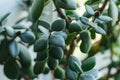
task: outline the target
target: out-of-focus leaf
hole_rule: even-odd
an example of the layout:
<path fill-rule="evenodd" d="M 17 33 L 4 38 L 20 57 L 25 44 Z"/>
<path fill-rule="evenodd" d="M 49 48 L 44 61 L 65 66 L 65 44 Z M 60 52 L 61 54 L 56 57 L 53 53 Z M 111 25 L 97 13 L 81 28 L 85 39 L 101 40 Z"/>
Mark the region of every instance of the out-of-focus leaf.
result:
<path fill-rule="evenodd" d="M 85 6 L 87 13 L 91 15 L 92 17 L 94 14 L 94 10 L 92 9 L 93 8 L 87 5 L 85 5 Z"/>

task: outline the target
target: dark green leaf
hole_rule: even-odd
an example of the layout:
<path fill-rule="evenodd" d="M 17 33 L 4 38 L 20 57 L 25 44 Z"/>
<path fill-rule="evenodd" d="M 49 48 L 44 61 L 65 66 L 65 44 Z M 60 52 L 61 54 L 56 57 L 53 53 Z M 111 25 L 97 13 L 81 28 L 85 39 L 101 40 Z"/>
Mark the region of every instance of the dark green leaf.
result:
<path fill-rule="evenodd" d="M 107 21 L 105 22 L 109 21 L 112 21 L 112 18 L 107 16 L 99 16 L 98 18 L 103 21 Z"/>
<path fill-rule="evenodd" d="M 9 45 L 10 41 L 6 39 L 5 39 L 1 41 L 0 48 L 0 64 L 3 64 L 7 59 L 8 61 L 8 59 L 10 56 L 8 45 Z"/>
<path fill-rule="evenodd" d="M 43 50 L 47 49 L 48 42 L 47 41 L 48 38 L 44 36 L 42 37 L 41 37 L 35 42 L 34 47 L 34 51 L 36 52 L 45 51 Z"/>
<path fill-rule="evenodd" d="M 11 60 L 9 59 L 4 65 L 4 72 L 7 77 L 11 79 L 17 79 L 18 78 L 20 73 L 19 70 L 17 63 L 13 60 Z"/>
<path fill-rule="evenodd" d="M 85 74 L 81 75 L 81 76 L 80 80 L 96 80 L 93 76 Z"/>
<path fill-rule="evenodd" d="M 81 66 L 83 70 L 84 71 L 88 71 L 92 69 L 93 69 L 94 65 L 95 67 L 96 62 L 95 57 L 91 57 L 89 58 L 83 62 L 82 66 Z"/>
<path fill-rule="evenodd" d="M 45 67 L 45 71 L 44 69 L 43 74 L 48 74 L 49 72 L 50 71 L 48 67 Z"/>
<path fill-rule="evenodd" d="M 81 30 L 81 24 L 80 26 L 79 22 L 72 22 L 69 27 L 69 31 L 72 32 L 80 32 Z"/>
<path fill-rule="evenodd" d="M 76 80 L 78 75 L 77 73 L 73 71 L 68 67 L 67 67 L 65 71 L 65 73 L 66 77 L 70 80 Z"/>
<path fill-rule="evenodd" d="M 64 54 L 63 49 L 60 47 L 52 46 L 49 51 L 50 56 L 56 59 L 62 59 Z"/>
<path fill-rule="evenodd" d="M 92 9 L 93 8 L 87 5 L 85 5 L 85 6 L 87 13 L 93 16 L 94 14 L 94 10 Z"/>
<path fill-rule="evenodd" d="M 68 0 L 64 1 L 60 0 L 55 0 L 55 2 L 56 6 L 57 6 L 64 9 L 69 10 L 75 10 L 77 7 L 76 3 L 72 0 Z"/>
<path fill-rule="evenodd" d="M 13 28 L 8 26 L 4 28 L 6 29 L 5 30 L 8 35 L 8 36 L 13 37 L 15 34 L 15 32 Z"/>
<path fill-rule="evenodd" d="M 23 33 L 19 36 L 22 41 L 26 43 L 31 43 L 35 40 L 35 36 L 33 32 L 29 31 L 27 31 Z"/>
<path fill-rule="evenodd" d="M 63 19 L 59 19 L 55 21 L 54 21 L 51 26 L 51 30 L 54 31 L 61 31 L 65 28 L 66 24 L 65 20 Z"/>
<path fill-rule="evenodd" d="M 54 72 L 54 74 L 55 78 L 59 79 L 63 79 L 65 76 L 65 72 L 61 67 L 57 67 Z"/>
<path fill-rule="evenodd" d="M 68 46 L 69 45 L 73 39 L 77 36 L 77 33 L 75 32 L 73 33 L 68 34 L 68 36 L 65 42 Z"/>
<path fill-rule="evenodd" d="M 44 6 L 45 0 L 34 0 L 34 1 L 32 5 L 31 11 L 30 12 L 30 16 L 33 22 L 36 22 L 38 20 L 42 13 Z"/>
<path fill-rule="evenodd" d="M 92 44 L 92 42 L 89 31 L 85 30 L 83 30 L 80 34 L 80 39 L 81 37 L 82 41 L 80 45 L 80 50 L 84 53 L 88 53 L 91 48 Z"/>
<path fill-rule="evenodd" d="M 34 68 L 34 72 L 35 74 L 39 74 L 43 72 L 45 68 L 45 66 L 46 60 L 42 61 L 40 61 L 35 63 Z"/>
<path fill-rule="evenodd" d="M 76 62 L 73 62 L 73 64 L 77 72 L 78 70 L 79 73 L 83 73 L 83 70 L 82 70 L 80 65 Z"/>
<path fill-rule="evenodd" d="M 65 45 L 65 41 L 63 37 L 59 35 L 51 35 L 50 38 L 49 42 L 50 40 L 50 44 L 54 45 L 55 46 L 63 47 L 64 49 Z"/>
<path fill-rule="evenodd" d="M 37 61 L 39 61 L 47 59 L 48 55 L 48 51 L 46 49 L 45 51 L 39 52 L 37 54 L 37 59 L 36 57 Z"/>
<path fill-rule="evenodd" d="M 38 19 L 37 24 L 42 26 L 49 30 L 50 28 L 50 24 L 44 21 L 40 20 L 39 21 Z"/>
<path fill-rule="evenodd" d="M 57 67 L 59 63 L 58 60 L 55 59 L 51 57 L 49 57 L 48 62 L 49 63 L 47 63 L 49 68 L 52 70 L 56 69 L 56 67 Z"/>
<path fill-rule="evenodd" d="M 16 41 L 12 41 L 9 43 L 9 47 L 10 55 L 15 58 L 19 55 L 19 48 Z"/>

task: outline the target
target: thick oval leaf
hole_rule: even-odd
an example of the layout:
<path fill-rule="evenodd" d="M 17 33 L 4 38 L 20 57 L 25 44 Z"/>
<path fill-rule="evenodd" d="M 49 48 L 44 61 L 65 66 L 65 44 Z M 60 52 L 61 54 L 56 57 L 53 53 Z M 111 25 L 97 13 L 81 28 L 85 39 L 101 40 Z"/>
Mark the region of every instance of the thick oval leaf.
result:
<path fill-rule="evenodd" d="M 20 62 L 23 68 L 28 68 L 31 64 L 31 60 L 32 62 L 31 57 L 28 51 L 27 47 L 23 46 L 25 45 L 19 44 L 18 45 L 20 54 L 19 52 L 19 54 Z"/>
<path fill-rule="evenodd" d="M 54 74 L 55 78 L 59 79 L 63 79 L 65 76 L 65 72 L 61 67 L 57 67 L 54 72 Z"/>
<path fill-rule="evenodd" d="M 78 65 L 79 66 L 81 66 L 81 62 L 74 56 L 72 54 L 69 58 L 68 63 L 69 68 L 74 71 L 77 72 L 78 72 L 75 66 L 76 65 L 72 65 L 76 62 Z"/>
<path fill-rule="evenodd" d="M 19 77 L 20 71 L 19 73 L 19 68 L 17 64 L 14 60 L 10 60 L 10 58 L 4 65 L 4 72 L 7 77 L 11 79 L 17 79 Z"/>
<path fill-rule="evenodd" d="M 55 67 L 57 67 L 59 63 L 57 62 L 59 61 L 51 57 L 49 57 L 48 62 L 49 63 L 47 63 L 49 68 L 51 69 L 49 70 L 53 70 L 57 68 Z"/>
<path fill-rule="evenodd" d="M 45 68 L 45 66 L 46 60 L 42 61 L 40 61 L 35 63 L 34 68 L 34 73 L 38 75 L 39 74 L 43 72 Z"/>
<path fill-rule="evenodd" d="M 112 21 L 112 25 L 116 25 L 115 24 L 118 18 L 118 9 L 116 5 L 114 0 L 110 0 L 109 9 L 108 11 L 109 15 L 113 20 Z"/>
<path fill-rule="evenodd" d="M 81 74 L 80 80 L 96 80 L 93 76 L 85 74 L 83 74 L 82 76 Z"/>
<path fill-rule="evenodd" d="M 94 14 L 94 10 L 92 9 L 93 8 L 87 5 L 85 5 L 85 6 L 87 13 L 91 15 L 92 17 Z"/>
<path fill-rule="evenodd" d="M 59 35 L 51 35 L 50 38 L 49 42 L 51 42 L 49 43 L 55 46 L 63 47 L 64 49 L 65 45 L 65 41 L 63 37 Z"/>
<path fill-rule="evenodd" d="M 77 22 L 72 22 L 69 27 L 69 31 L 72 32 L 80 32 L 81 30 L 81 25 Z"/>
<path fill-rule="evenodd" d="M 59 35 L 63 37 L 65 41 L 67 37 L 67 33 L 63 32 L 64 31 L 60 31 L 58 32 L 53 32 L 53 35 Z"/>
<path fill-rule="evenodd" d="M 73 62 L 74 67 L 75 67 L 77 72 L 79 73 L 83 73 L 83 70 L 82 70 L 80 65 L 76 62 Z"/>
<path fill-rule="evenodd" d="M 65 28 L 66 24 L 66 21 L 63 19 L 59 19 L 55 21 L 54 21 L 51 26 L 51 30 L 54 31 L 61 31 Z"/>
<path fill-rule="evenodd" d="M 44 69 L 43 74 L 48 74 L 49 72 L 50 71 L 48 67 L 45 67 L 45 71 Z"/>
<path fill-rule="evenodd" d="M 2 27 L 0 27 L 0 35 L 4 30 L 4 28 Z"/>
<path fill-rule="evenodd" d="M 5 27 L 5 30 L 8 35 L 8 36 L 13 37 L 15 34 L 15 32 L 13 28 L 9 26 Z"/>
<path fill-rule="evenodd" d="M 37 61 L 41 61 L 47 59 L 48 55 L 48 51 L 46 49 L 45 51 L 39 52 L 37 54 L 37 58 L 36 59 Z"/>
<path fill-rule="evenodd" d="M 105 22 L 109 21 L 112 21 L 112 18 L 107 16 L 99 16 L 98 18 L 103 21 L 107 21 Z"/>
<path fill-rule="evenodd" d="M 92 69 L 93 69 L 94 65 L 95 67 L 96 62 L 95 57 L 91 57 L 89 58 L 82 63 L 82 67 L 81 65 L 83 71 L 88 71 Z"/>
<path fill-rule="evenodd" d="M 29 77 L 33 79 L 33 78 L 37 77 L 36 76 L 33 71 L 33 66 L 31 65 L 27 68 L 22 67 L 24 68 L 22 68 L 25 74 L 29 76 Z"/>
<path fill-rule="evenodd" d="M 56 6 L 57 6 L 64 9 L 69 10 L 75 10 L 77 7 L 76 3 L 72 0 L 65 0 L 67 1 L 63 0 L 65 1 L 59 0 L 55 0 L 55 2 Z"/>
<path fill-rule="evenodd" d="M 95 77 L 96 78 L 97 78 L 99 73 L 98 74 L 98 70 L 94 69 L 91 70 L 83 73 L 86 74 L 91 75 Z"/>
<path fill-rule="evenodd" d="M 56 59 L 62 59 L 64 54 L 63 49 L 60 47 L 52 46 L 49 51 L 50 56 Z"/>
<path fill-rule="evenodd" d="M 50 28 L 50 24 L 44 21 L 40 20 L 39 21 L 38 19 L 37 24 L 42 26 L 49 30 Z"/>
<path fill-rule="evenodd" d="M 19 48 L 16 41 L 12 41 L 9 43 L 9 47 L 10 55 L 15 58 L 16 57 L 19 55 Z"/>
<path fill-rule="evenodd" d="M 80 34 L 80 39 L 81 37 L 82 41 L 80 45 L 80 50 L 84 53 L 88 53 L 91 48 L 92 44 L 92 42 L 89 31 L 85 30 L 83 30 Z"/>
<path fill-rule="evenodd" d="M 96 23 L 91 22 L 87 22 L 87 26 L 88 25 L 94 29 L 97 33 L 105 35 L 106 33 L 103 29 L 95 24 Z"/>
<path fill-rule="evenodd" d="M 36 52 L 45 51 L 43 50 L 47 49 L 48 42 L 47 41 L 47 37 L 43 36 L 44 37 L 41 37 L 35 42 L 34 47 L 34 51 Z"/>
<path fill-rule="evenodd" d="M 31 43 L 35 40 L 35 36 L 33 32 L 29 31 L 27 31 L 23 33 L 19 36 L 23 42 L 27 43 Z"/>
<path fill-rule="evenodd" d="M 0 48 L 0 64 L 4 64 L 2 63 L 6 62 L 6 59 L 7 61 L 10 56 L 8 44 L 10 43 L 10 41 L 6 39 L 5 39 L 1 41 Z"/>
<path fill-rule="evenodd" d="M 30 12 L 30 16 L 33 22 L 36 22 L 38 20 L 42 13 L 44 6 L 45 0 L 34 0 L 34 1 L 32 5 L 31 11 Z"/>
<path fill-rule="evenodd" d="M 78 75 L 77 73 L 73 71 L 68 67 L 67 67 L 65 71 L 65 73 L 66 77 L 70 80 L 76 80 Z"/>
<path fill-rule="evenodd" d="M 17 29 L 26 29 L 29 28 L 24 25 L 20 24 L 15 24 L 17 25 L 12 26 L 12 28 Z"/>
<path fill-rule="evenodd" d="M 80 17 L 80 20 L 83 24 L 87 24 L 89 22 L 88 18 L 84 17 Z"/>
<path fill-rule="evenodd" d="M 10 12 L 7 13 L 0 18 L 0 21 L 1 23 L 5 21 L 4 20 L 10 15 Z"/>

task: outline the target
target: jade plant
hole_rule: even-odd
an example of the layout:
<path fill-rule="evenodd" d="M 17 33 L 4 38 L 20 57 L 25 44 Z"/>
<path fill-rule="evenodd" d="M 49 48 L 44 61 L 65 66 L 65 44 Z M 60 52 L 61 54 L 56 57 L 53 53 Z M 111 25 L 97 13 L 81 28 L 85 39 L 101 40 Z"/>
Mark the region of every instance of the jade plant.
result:
<path fill-rule="evenodd" d="M 26 17 L 18 21 L 12 26 L 6 26 L 4 22 L 5 22 L 10 13 L 6 13 L 5 15 L 0 18 L 0 37 L 1 35 L 0 42 L 0 64 L 4 66 L 4 70 L 3 70 L 6 76 L 10 79 L 15 79 L 19 80 L 24 77 L 24 80 L 30 80 L 36 78 L 41 74 L 47 74 L 51 71 L 53 75 L 54 79 L 67 80 L 98 80 L 98 75 L 100 70 L 95 69 L 96 61 L 95 55 L 99 52 L 103 53 L 103 56 L 105 53 L 103 52 L 109 49 L 110 51 L 110 57 L 111 63 L 105 68 L 108 68 L 108 73 L 99 79 L 102 80 L 107 80 L 111 78 L 114 78 L 114 80 L 119 80 L 120 74 L 120 61 L 114 61 L 113 57 L 116 56 L 115 57 L 119 58 L 120 55 L 118 51 L 117 52 L 115 47 L 120 48 L 119 40 L 120 24 L 120 1 L 118 0 L 86 0 L 85 4 L 84 5 L 85 11 L 83 15 L 79 16 L 74 10 L 78 9 L 79 7 L 76 1 L 74 0 L 33 0 L 28 1 L 24 1 L 24 2 L 27 6 L 29 15 Z M 54 22 L 50 23 L 44 20 L 41 20 L 40 17 L 42 14 L 46 5 L 47 7 L 49 3 L 53 3 L 51 4 L 54 5 L 55 9 L 54 11 L 58 13 L 58 17 Z M 83 53 L 87 55 L 87 57 L 82 61 L 80 61 L 79 57 L 74 56 L 74 51 L 76 48 L 79 43 L 79 50 Z M 28 49 L 31 45 L 33 50 L 36 55 L 34 61 L 31 59 L 31 55 L 29 53 Z M 30 21 L 32 25 L 28 27 L 21 25 L 19 25 L 19 21 L 20 23 L 26 19 L 29 23 Z M 102 35 L 101 36 L 101 38 L 95 43 L 93 43 L 94 39 L 97 39 L 96 34 Z M 111 72 L 112 68 L 116 68 L 116 72 L 112 75 Z M 35 63 L 33 65 L 32 62 L 34 62 Z"/>

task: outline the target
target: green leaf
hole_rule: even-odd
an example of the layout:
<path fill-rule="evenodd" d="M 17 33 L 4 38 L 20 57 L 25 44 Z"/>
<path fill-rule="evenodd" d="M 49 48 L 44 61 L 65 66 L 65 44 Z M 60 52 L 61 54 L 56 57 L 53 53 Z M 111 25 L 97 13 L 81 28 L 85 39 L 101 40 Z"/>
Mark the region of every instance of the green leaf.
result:
<path fill-rule="evenodd" d="M 44 6 L 45 0 L 34 0 L 31 8 L 30 15 L 32 21 L 35 22 L 38 20 L 42 13 Z"/>
<path fill-rule="evenodd" d="M 81 62 L 74 56 L 72 54 L 69 58 L 68 63 L 69 68 L 74 71 L 77 72 L 78 72 L 75 65 L 72 64 L 77 63 L 78 66 L 81 66 Z"/>
<path fill-rule="evenodd" d="M 65 76 L 65 72 L 61 67 L 57 67 L 54 72 L 54 74 L 55 78 L 59 79 L 63 79 Z"/>
<path fill-rule="evenodd" d="M 41 37 L 35 42 L 34 47 L 34 51 L 36 52 L 45 51 L 43 50 L 47 49 L 48 42 L 47 41 L 48 38 L 44 36 L 42 37 Z"/>
<path fill-rule="evenodd" d="M 87 26 L 88 25 L 94 29 L 97 33 L 105 35 L 106 33 L 103 29 L 95 24 L 96 23 L 91 22 L 87 22 Z"/>
<path fill-rule="evenodd" d="M 6 29 L 5 30 L 8 36 L 13 37 L 15 34 L 15 32 L 13 28 L 9 26 L 8 26 L 4 28 Z"/>
<path fill-rule="evenodd" d="M 26 43 L 31 43 L 35 40 L 35 36 L 33 32 L 29 31 L 27 31 L 23 33 L 19 36 L 22 41 Z"/>
<path fill-rule="evenodd" d="M 118 18 L 118 9 L 116 5 L 114 0 L 110 0 L 109 9 L 108 11 L 109 15 L 113 20 L 112 21 L 112 25 L 116 25 L 115 24 Z"/>
<path fill-rule="evenodd" d="M 24 25 L 20 24 L 15 24 L 17 25 L 13 25 L 12 28 L 15 29 L 26 29 L 29 28 Z"/>
<path fill-rule="evenodd" d="M 19 48 L 16 41 L 12 41 L 9 43 L 9 47 L 10 55 L 15 58 L 19 55 Z"/>
<path fill-rule="evenodd" d="M 65 73 L 66 77 L 70 80 L 76 80 L 78 75 L 77 73 L 73 71 L 68 67 L 67 67 L 65 71 Z"/>
<path fill-rule="evenodd" d="M 37 61 L 41 61 L 47 59 L 48 57 L 48 50 L 44 50 L 46 51 L 38 52 L 37 55 L 37 59 L 36 57 Z"/>
<path fill-rule="evenodd" d="M 42 26 L 49 30 L 50 28 L 50 24 L 44 21 L 40 20 L 39 21 L 38 19 L 37 24 Z"/>
<path fill-rule="evenodd" d="M 76 69 L 79 73 L 83 73 L 83 70 L 82 70 L 80 65 L 76 62 L 73 62 L 73 64 Z"/>
<path fill-rule="evenodd" d="M 72 32 L 80 32 L 81 30 L 81 24 L 80 26 L 79 22 L 72 22 L 69 27 L 69 31 Z"/>
<path fill-rule="evenodd" d="M 85 6 L 87 13 L 91 15 L 92 17 L 94 14 L 94 10 L 92 9 L 93 8 L 87 5 L 85 5 Z"/>
<path fill-rule="evenodd" d="M 51 35 L 50 38 L 49 42 L 51 42 L 49 43 L 55 46 L 63 47 L 64 49 L 65 45 L 65 41 L 63 37 L 59 35 Z"/>
<path fill-rule="evenodd" d="M 105 22 L 109 21 L 112 21 L 112 18 L 107 16 L 99 16 L 98 18 L 103 21 L 107 21 Z"/>
<path fill-rule="evenodd" d="M 65 32 L 61 31 L 57 32 L 53 32 L 53 35 L 59 35 L 63 37 L 65 41 L 67 37 L 67 34 Z"/>
<path fill-rule="evenodd" d="M 53 70 L 57 68 L 55 67 L 57 67 L 59 63 L 58 60 L 55 59 L 51 57 L 49 57 L 48 62 L 49 63 L 47 63 L 49 68 L 51 69 L 49 70 Z"/>
<path fill-rule="evenodd" d="M 56 59 L 60 59 L 59 60 L 63 58 L 64 53 L 62 48 L 61 47 L 51 46 L 50 50 L 49 51 L 49 55 L 54 58 Z"/>
<path fill-rule="evenodd" d="M 93 76 L 85 74 L 83 74 L 82 76 L 81 74 L 80 80 L 96 80 Z"/>
<path fill-rule="evenodd" d="M 35 63 L 34 68 L 34 73 L 38 75 L 38 74 L 42 73 L 45 69 L 45 66 L 46 60 L 42 61 L 39 61 Z"/>
<path fill-rule="evenodd" d="M 69 10 L 75 10 L 77 7 L 76 3 L 72 0 L 65 0 L 67 1 L 63 0 L 65 1 L 59 0 L 55 0 L 55 2 L 56 6 L 57 6 L 64 9 Z"/>
<path fill-rule="evenodd" d="M 94 69 L 93 69 L 91 70 L 90 70 L 86 72 L 83 73 L 86 74 L 96 77 L 94 78 L 97 78 L 99 73 L 98 74 L 98 70 Z"/>
<path fill-rule="evenodd" d="M 89 58 L 82 63 L 82 67 L 81 65 L 83 71 L 88 71 L 92 69 L 93 69 L 94 65 L 95 67 L 96 62 L 95 57 L 91 57 Z"/>
<path fill-rule="evenodd" d="M 5 39 L 1 41 L 0 48 L 0 64 L 2 64 L 6 61 L 7 61 L 10 56 L 8 45 L 9 45 L 10 41 L 6 39 Z"/>
<path fill-rule="evenodd" d="M 85 30 L 83 30 L 80 34 L 80 39 L 81 37 L 82 41 L 80 45 L 80 50 L 84 53 L 88 53 L 91 48 L 92 44 L 92 42 L 89 31 Z"/>
<path fill-rule="evenodd" d="M 67 45 L 71 44 L 71 42 L 77 35 L 77 33 L 75 32 L 73 33 L 68 34 L 68 36 L 65 42 Z"/>
<path fill-rule="evenodd" d="M 51 30 L 54 31 L 60 31 L 64 30 L 64 29 L 66 25 L 66 23 L 64 19 L 59 19 L 55 21 L 54 21 L 51 26 Z"/>
<path fill-rule="evenodd" d="M 11 79 L 17 79 L 18 78 L 20 73 L 19 68 L 17 64 L 14 60 L 9 59 L 6 63 L 5 61 L 4 68 L 4 72 L 7 77 Z"/>
<path fill-rule="evenodd" d="M 20 54 L 19 52 L 19 54 L 20 62 L 23 68 L 27 68 L 31 65 L 32 59 L 31 61 L 31 57 L 28 51 L 27 47 L 26 47 L 23 45 L 19 43 L 18 45 L 19 49 Z"/>
<path fill-rule="evenodd" d="M 89 22 L 88 18 L 84 17 L 80 17 L 80 20 L 83 24 L 87 24 Z"/>
<path fill-rule="evenodd" d="M 48 67 L 45 67 L 45 71 L 44 69 L 43 74 L 48 74 L 49 72 L 50 71 Z"/>

